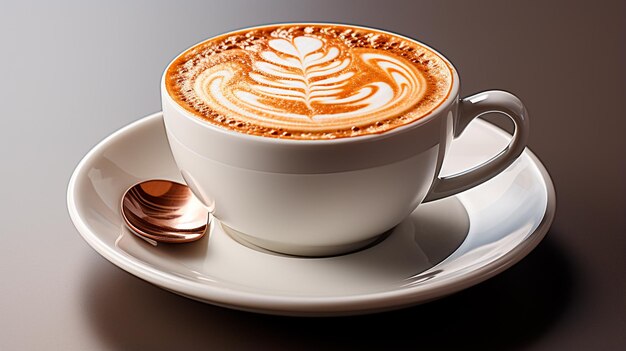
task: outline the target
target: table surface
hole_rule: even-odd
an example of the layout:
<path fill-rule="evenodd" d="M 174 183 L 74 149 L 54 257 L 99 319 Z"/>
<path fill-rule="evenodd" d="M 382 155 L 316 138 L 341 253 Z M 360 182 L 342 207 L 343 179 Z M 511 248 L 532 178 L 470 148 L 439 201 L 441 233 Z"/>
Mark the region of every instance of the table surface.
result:
<path fill-rule="evenodd" d="M 581 349 L 626 350 L 626 154 L 624 105 L 626 74 L 626 7 L 623 2 L 433 1 L 232 1 L 224 2 L 189 2 L 184 5 L 165 2 L 25 2 L 4 4 L 0 15 L 2 128 L 0 137 L 2 220 L 0 255 L 0 350 L 73 350 L 249 348 L 264 346 L 307 349 L 397 345 L 442 348 L 478 346 L 489 349 L 560 350 Z M 160 109 L 159 81 L 164 67 L 177 53 L 205 38 L 239 27 L 282 21 L 332 21 L 367 25 L 402 33 L 422 41 L 445 53 L 458 69 L 462 82 L 462 95 L 494 88 L 512 91 L 526 103 L 532 120 L 529 146 L 544 163 L 553 178 L 557 194 L 557 214 L 550 231 L 538 247 L 518 264 L 488 281 L 438 301 L 398 311 L 357 317 L 325 318 L 288 318 L 241 312 L 192 301 L 156 287 L 129 274 L 102 258 L 82 239 L 70 221 L 66 205 L 67 184 L 74 167 L 91 147 L 118 128 Z"/>

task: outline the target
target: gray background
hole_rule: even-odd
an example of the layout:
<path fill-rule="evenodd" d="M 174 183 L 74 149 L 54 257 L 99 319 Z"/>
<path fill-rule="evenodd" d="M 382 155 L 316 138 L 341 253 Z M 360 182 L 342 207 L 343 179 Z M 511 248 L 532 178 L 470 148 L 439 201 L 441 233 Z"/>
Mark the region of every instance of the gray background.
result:
<path fill-rule="evenodd" d="M 626 170 L 625 153 L 626 10 L 623 2 L 445 1 L 228 1 L 218 2 L 57 2 L 3 3 L 0 10 L 0 80 L 1 121 L 0 133 L 2 240 L 0 247 L 0 350 L 189 349 L 219 347 L 335 348 L 398 345 L 441 348 L 480 346 L 490 349 L 586 349 L 613 350 L 626 348 Z M 493 87 L 512 91 L 525 101 L 532 118 L 529 146 L 542 160 L 554 179 L 558 196 L 557 216 L 550 231 L 539 247 L 517 265 L 489 281 L 439 301 L 400 311 L 360 317 L 325 319 L 284 318 L 233 311 L 188 300 L 155 287 L 128 274 L 102 258 L 81 239 L 68 217 L 65 201 L 67 183 L 74 168 L 87 151 L 114 130 L 160 109 L 159 80 L 164 67 L 178 52 L 203 39 L 235 28 L 278 21 L 335 21 L 379 27 L 417 38 L 446 54 L 460 72 L 463 96 Z"/>

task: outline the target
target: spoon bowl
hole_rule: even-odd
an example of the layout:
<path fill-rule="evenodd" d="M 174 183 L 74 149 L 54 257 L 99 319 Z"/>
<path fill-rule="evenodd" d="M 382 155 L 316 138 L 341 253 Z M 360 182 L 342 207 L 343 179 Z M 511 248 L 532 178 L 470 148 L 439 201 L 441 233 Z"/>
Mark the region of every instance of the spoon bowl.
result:
<path fill-rule="evenodd" d="M 182 243 L 195 241 L 203 237 L 207 230 L 209 219 L 209 211 L 193 194 L 187 186 L 173 181 L 156 179 L 142 182 L 130 187 L 123 195 L 121 205 L 122 216 L 127 226 L 138 235 L 163 243 Z"/>

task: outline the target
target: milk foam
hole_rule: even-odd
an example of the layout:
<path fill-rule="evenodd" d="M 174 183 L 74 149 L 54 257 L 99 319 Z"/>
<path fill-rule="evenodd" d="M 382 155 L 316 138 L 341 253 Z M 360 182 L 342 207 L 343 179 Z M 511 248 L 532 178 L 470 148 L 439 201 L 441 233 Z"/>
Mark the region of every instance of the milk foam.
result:
<path fill-rule="evenodd" d="M 451 83 L 451 73 L 444 61 L 433 53 L 417 44 L 393 37 L 395 44 L 382 49 L 376 46 L 374 40 L 359 46 L 342 36 L 321 30 L 324 26 L 315 26 L 317 30 L 281 31 L 275 28 L 258 37 L 250 32 L 243 36 L 247 45 L 239 45 L 242 41 L 225 38 L 226 49 L 201 52 L 182 56 L 178 66 L 172 65 L 168 72 L 168 89 L 176 91 L 182 105 L 214 122 L 251 134 L 308 139 L 331 138 L 376 133 L 384 131 L 419 118 L 425 108 L 431 110 L 447 96 Z M 430 63 L 433 71 L 448 73 L 442 79 L 426 69 Z M 403 46 L 410 55 L 398 54 L 397 45 Z M 364 32 L 376 40 L 382 33 Z"/>

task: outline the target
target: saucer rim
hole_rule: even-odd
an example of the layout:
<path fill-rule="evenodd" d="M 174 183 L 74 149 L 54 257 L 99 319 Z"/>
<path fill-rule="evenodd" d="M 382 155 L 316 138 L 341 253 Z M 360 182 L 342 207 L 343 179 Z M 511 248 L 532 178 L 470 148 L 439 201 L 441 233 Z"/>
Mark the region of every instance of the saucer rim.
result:
<path fill-rule="evenodd" d="M 142 279 L 171 292 L 202 302 L 240 310 L 269 314 L 300 316 L 321 316 L 352 315 L 387 311 L 428 302 L 460 291 L 480 283 L 508 269 L 529 254 L 544 238 L 553 222 L 556 211 L 556 194 L 553 182 L 549 173 L 539 158 L 528 147 L 522 152 L 527 154 L 538 170 L 546 188 L 547 201 L 543 216 L 537 228 L 517 245 L 502 256 L 461 276 L 452 277 L 438 281 L 405 288 L 347 296 L 304 296 L 280 295 L 247 291 L 238 291 L 218 286 L 211 286 L 181 278 L 128 257 L 112 249 L 100 239 L 98 234 L 91 230 L 81 216 L 75 200 L 77 183 L 95 156 L 122 137 L 144 126 L 162 119 L 162 112 L 157 112 L 141 118 L 123 127 L 107 136 L 90 149 L 77 165 L 70 179 L 67 189 L 67 206 L 71 220 L 81 236 L 94 250 L 118 267 Z M 510 134 L 486 121 L 480 120 L 473 123 L 480 123 L 491 131 L 510 138 Z"/>

